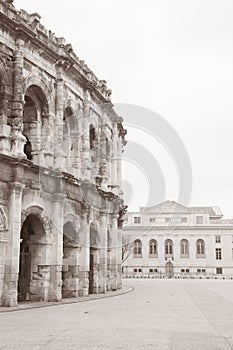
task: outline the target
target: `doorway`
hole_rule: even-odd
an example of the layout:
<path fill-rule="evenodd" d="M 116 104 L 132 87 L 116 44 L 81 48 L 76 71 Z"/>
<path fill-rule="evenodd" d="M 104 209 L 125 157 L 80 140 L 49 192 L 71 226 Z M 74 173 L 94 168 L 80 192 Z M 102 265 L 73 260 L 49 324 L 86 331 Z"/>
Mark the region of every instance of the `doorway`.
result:
<path fill-rule="evenodd" d="M 172 278 L 174 275 L 174 270 L 172 262 L 167 262 L 165 266 L 165 273 L 167 278 Z"/>

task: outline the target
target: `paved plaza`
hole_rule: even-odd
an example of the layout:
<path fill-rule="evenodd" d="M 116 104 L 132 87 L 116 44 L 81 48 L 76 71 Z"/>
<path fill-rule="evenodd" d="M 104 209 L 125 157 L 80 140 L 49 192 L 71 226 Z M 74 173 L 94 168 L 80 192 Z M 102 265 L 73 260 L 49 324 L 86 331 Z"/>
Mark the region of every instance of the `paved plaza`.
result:
<path fill-rule="evenodd" d="M 132 292 L 108 298 L 77 303 L 2 313 L 0 313 L 0 349 L 45 349 L 147 349 L 170 350 L 226 350 L 233 349 L 233 281 L 228 280 L 174 280 L 130 279 L 124 280 L 124 284 L 135 288 Z"/>

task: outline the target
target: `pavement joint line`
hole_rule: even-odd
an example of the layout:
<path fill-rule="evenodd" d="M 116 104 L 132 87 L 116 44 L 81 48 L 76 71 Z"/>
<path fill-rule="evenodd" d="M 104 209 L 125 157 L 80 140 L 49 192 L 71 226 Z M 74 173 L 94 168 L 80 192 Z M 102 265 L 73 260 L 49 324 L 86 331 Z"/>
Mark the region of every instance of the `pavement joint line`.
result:
<path fill-rule="evenodd" d="M 204 317 L 211 325 L 218 335 L 222 338 L 229 349 L 230 350 L 232 350 L 233 349 L 231 345 L 226 338 L 227 337 L 224 337 L 216 327 L 214 323 L 210 320 L 206 313 L 196 301 L 195 299 L 190 293 L 186 286 L 183 283 L 183 288 L 185 289 L 187 293 L 190 297 L 196 306 L 201 312 Z"/>
<path fill-rule="evenodd" d="M 3 309 L 2 310 L 0 306 L 0 314 L 3 313 L 16 312 L 21 311 L 25 311 L 33 309 L 36 309 L 55 306 L 61 306 L 91 301 L 96 300 L 111 298 L 119 296 L 132 292 L 136 289 L 135 288 L 127 285 L 123 285 L 123 287 L 128 288 L 125 290 L 121 290 L 118 292 L 113 293 L 109 292 L 109 294 L 97 294 L 96 296 L 92 297 L 83 297 L 83 299 L 79 298 L 69 299 L 70 300 L 63 299 L 62 301 L 56 302 L 36 302 L 33 304 L 34 302 L 29 302 L 28 306 L 23 305 L 23 306 L 19 304 L 18 306 L 14 307 L 7 307 Z"/>

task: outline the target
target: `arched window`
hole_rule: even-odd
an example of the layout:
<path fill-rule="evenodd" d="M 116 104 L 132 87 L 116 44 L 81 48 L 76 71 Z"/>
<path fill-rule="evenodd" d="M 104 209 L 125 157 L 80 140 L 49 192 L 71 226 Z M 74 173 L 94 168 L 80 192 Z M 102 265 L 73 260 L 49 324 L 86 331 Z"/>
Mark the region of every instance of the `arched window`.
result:
<path fill-rule="evenodd" d="M 150 239 L 149 246 L 149 256 L 152 257 L 156 257 L 158 253 L 157 250 L 157 241 L 153 239 L 151 241 Z"/>
<path fill-rule="evenodd" d="M 90 145 L 90 149 L 93 149 L 95 145 L 96 139 L 96 135 L 94 126 L 91 124 L 89 128 L 89 137 Z"/>
<path fill-rule="evenodd" d="M 181 258 L 188 258 L 189 256 L 189 244 L 188 240 L 184 239 L 183 238 L 180 242 L 180 254 Z"/>
<path fill-rule="evenodd" d="M 173 255 L 173 244 L 172 240 L 168 239 L 165 241 L 165 257 L 172 257 Z"/>
<path fill-rule="evenodd" d="M 134 257 L 137 258 L 141 257 L 142 255 L 142 244 L 140 240 L 138 239 L 134 241 Z"/>
<path fill-rule="evenodd" d="M 201 258 L 205 257 L 205 244 L 204 240 L 200 239 L 198 239 L 196 243 L 196 249 L 197 257 Z"/>

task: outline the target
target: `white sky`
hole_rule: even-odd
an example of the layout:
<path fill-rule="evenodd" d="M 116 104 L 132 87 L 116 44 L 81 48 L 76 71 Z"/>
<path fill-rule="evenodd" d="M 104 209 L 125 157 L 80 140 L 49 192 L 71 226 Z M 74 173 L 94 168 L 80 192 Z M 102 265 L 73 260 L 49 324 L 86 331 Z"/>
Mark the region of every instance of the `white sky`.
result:
<path fill-rule="evenodd" d="M 86 62 L 98 77 L 107 81 L 108 85 L 113 91 L 112 102 L 136 104 L 151 109 L 167 120 L 177 131 L 184 143 L 189 154 L 193 171 L 193 195 L 190 205 L 219 205 L 226 217 L 233 217 L 233 163 L 232 159 L 233 139 L 232 135 L 233 125 L 233 0 L 82 0 L 50 1 L 28 0 L 15 0 L 15 7 L 24 9 L 29 12 L 38 12 L 42 17 L 41 22 L 58 36 L 63 36 L 71 43 L 77 55 Z M 146 200 L 136 188 L 140 185 L 135 179 L 132 183 L 134 196 L 130 209 L 135 209 L 139 204 L 143 206 Z M 175 191 L 171 188 L 177 186 L 177 179 L 172 182 L 168 167 L 165 168 L 168 186 L 166 199 L 176 200 Z M 126 180 L 129 181 L 133 170 L 128 167 Z"/>

